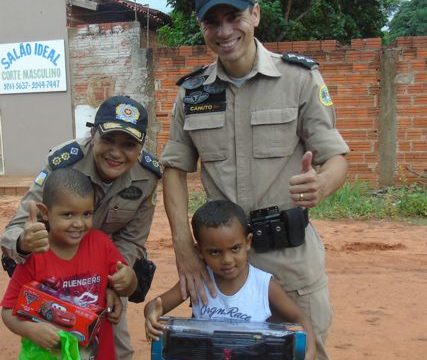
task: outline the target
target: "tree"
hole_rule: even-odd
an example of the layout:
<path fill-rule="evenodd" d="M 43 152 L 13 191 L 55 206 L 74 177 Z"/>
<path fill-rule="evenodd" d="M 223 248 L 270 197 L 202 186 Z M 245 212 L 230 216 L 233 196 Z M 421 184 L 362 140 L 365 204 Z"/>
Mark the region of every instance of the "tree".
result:
<path fill-rule="evenodd" d="M 381 30 L 386 23 L 389 15 L 399 4 L 400 0 L 269 0 L 259 0 L 261 11 L 261 21 L 256 33 L 257 38 L 264 42 L 272 41 L 301 40 L 334 39 L 347 44 L 354 38 L 379 37 L 383 35 Z M 176 46 L 180 44 L 194 45 L 203 43 L 203 37 L 195 35 L 197 20 L 194 14 L 194 0 L 169 0 L 168 4 L 175 10 L 171 13 L 172 25 L 165 30 L 160 30 L 161 39 L 167 46 Z"/>
<path fill-rule="evenodd" d="M 410 1 L 405 1 L 389 23 L 389 41 L 392 42 L 398 37 L 403 36 L 423 36 L 427 35 L 427 0 L 414 0 Z"/>

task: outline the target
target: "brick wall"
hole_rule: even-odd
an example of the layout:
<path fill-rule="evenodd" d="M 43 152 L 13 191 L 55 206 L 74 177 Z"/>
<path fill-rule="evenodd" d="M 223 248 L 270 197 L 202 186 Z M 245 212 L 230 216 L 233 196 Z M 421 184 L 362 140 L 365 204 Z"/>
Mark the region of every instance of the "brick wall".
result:
<path fill-rule="evenodd" d="M 155 123 L 154 94 L 154 85 L 152 77 L 152 54 L 150 50 L 141 49 L 141 33 L 139 23 L 131 22 L 115 23 L 84 25 L 69 29 L 69 50 L 70 66 L 73 95 L 73 104 L 75 109 L 76 125 L 80 122 L 84 125 L 87 121 L 93 121 L 93 115 L 102 101 L 111 96 L 120 94 L 128 95 L 144 104 L 148 111 L 151 121 L 149 125 L 147 147 L 150 151 L 155 152 L 156 137 L 159 126 Z M 88 114 L 88 120 L 84 118 L 83 114 Z"/>
<path fill-rule="evenodd" d="M 397 167 L 396 178 L 401 177 L 403 181 L 414 178 L 413 171 L 427 175 L 427 37 L 410 37 L 406 38 L 399 38 L 396 43 L 396 47 L 399 51 L 399 56 L 397 64 L 397 73 L 395 78 L 397 121 Z"/>
<path fill-rule="evenodd" d="M 350 179 L 367 180 L 376 185 L 380 183 L 379 132 L 379 115 L 381 110 L 395 109 L 396 133 L 396 160 L 393 165 L 393 182 L 412 181 L 418 178 L 413 172 L 427 174 L 427 37 L 416 37 L 412 38 L 400 38 L 393 47 L 398 50 L 399 55 L 396 62 L 396 76 L 391 90 L 395 92 L 395 104 L 380 103 L 381 83 L 381 58 L 384 50 L 379 39 L 361 39 L 353 40 L 350 46 L 341 46 L 335 40 L 273 43 L 264 44 L 269 50 L 280 53 L 287 51 L 308 55 L 320 63 L 321 72 L 329 89 L 336 108 L 338 121 L 337 126 L 341 133 L 348 143 L 351 149 L 348 159 L 350 166 Z M 215 57 L 204 45 L 195 47 L 161 48 L 154 50 L 154 69 L 156 112 L 157 121 L 162 125 L 157 137 L 157 153 L 160 154 L 168 138 L 170 117 L 177 89 L 175 81 L 198 66 L 210 63 Z"/>

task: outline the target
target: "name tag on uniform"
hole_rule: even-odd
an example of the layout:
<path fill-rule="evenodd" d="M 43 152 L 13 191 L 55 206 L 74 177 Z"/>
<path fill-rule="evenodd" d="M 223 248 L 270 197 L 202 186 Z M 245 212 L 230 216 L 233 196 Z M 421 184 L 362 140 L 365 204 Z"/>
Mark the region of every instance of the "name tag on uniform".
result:
<path fill-rule="evenodd" d="M 183 100 L 184 104 L 184 111 L 186 115 L 200 114 L 205 113 L 221 112 L 225 111 L 226 107 L 226 84 L 222 82 L 219 82 L 208 85 L 200 86 L 196 88 L 186 89 L 185 95 Z"/>

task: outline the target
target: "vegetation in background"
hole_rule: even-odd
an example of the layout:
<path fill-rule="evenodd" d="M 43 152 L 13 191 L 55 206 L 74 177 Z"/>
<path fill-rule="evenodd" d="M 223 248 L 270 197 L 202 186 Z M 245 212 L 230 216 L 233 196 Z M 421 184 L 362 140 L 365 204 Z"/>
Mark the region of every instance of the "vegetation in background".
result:
<path fill-rule="evenodd" d="M 360 219 L 372 219 L 423 218 L 427 218 L 427 193 L 426 189 L 419 185 L 413 185 L 398 187 L 391 187 L 373 191 L 367 183 L 359 182 L 354 183 L 347 183 L 333 195 L 323 201 L 313 209 L 310 210 L 310 214 L 315 218 L 322 219 L 337 219 L 341 218 Z"/>
<path fill-rule="evenodd" d="M 353 183 L 347 183 L 333 195 L 323 201 L 317 206 L 310 210 L 310 217 L 317 219 L 383 219 L 402 220 L 409 219 L 413 222 L 419 222 L 427 224 L 427 188 L 416 184 L 399 187 L 391 187 L 379 190 L 372 190 L 368 183 L 360 182 Z M 204 192 L 192 192 L 190 195 L 190 212 L 192 213 L 207 200 Z"/>
<path fill-rule="evenodd" d="M 401 0 L 340 0 L 336 1 L 320 0 L 259 0 L 261 11 L 261 22 L 256 31 L 256 35 L 262 42 L 268 42 L 298 40 L 310 40 L 335 39 L 342 43 L 348 43 L 355 38 L 383 37 L 382 28 L 387 24 L 389 16 L 398 9 Z M 170 15 L 172 22 L 158 31 L 161 42 L 166 46 L 193 45 L 204 44 L 194 13 L 194 0 L 169 0 L 168 4 L 173 10 Z"/>
<path fill-rule="evenodd" d="M 427 35 L 427 0 L 413 0 L 403 2 L 399 9 L 390 21 L 386 42 L 389 43 L 394 41 L 397 37 L 410 36 L 423 36 Z"/>

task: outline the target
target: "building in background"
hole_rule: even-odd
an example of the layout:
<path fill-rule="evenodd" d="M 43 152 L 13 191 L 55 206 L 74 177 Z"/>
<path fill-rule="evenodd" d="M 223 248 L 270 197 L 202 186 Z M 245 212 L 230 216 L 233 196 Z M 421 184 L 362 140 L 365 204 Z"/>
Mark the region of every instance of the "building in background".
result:
<path fill-rule="evenodd" d="M 82 113 L 92 118 L 98 106 L 106 97 L 117 94 L 129 95 L 146 104 L 154 124 L 149 130 L 149 147 L 154 148 L 156 132 L 154 105 L 154 83 L 149 74 L 152 57 L 149 47 L 157 46 L 155 30 L 169 21 L 169 17 L 161 12 L 131 1 L 51 0 L 16 0 L 0 2 L 0 86 L 3 90 L 0 95 L 0 174 L 8 176 L 34 176 L 39 171 L 50 148 L 76 136 L 78 127 L 85 119 L 80 118 L 79 108 L 86 107 Z M 57 65 L 57 57 L 65 62 L 62 70 L 43 68 L 28 69 L 24 66 L 33 66 L 38 60 Z M 61 87 L 50 87 L 51 79 L 52 74 L 60 74 Z M 63 45 L 63 54 L 52 46 Z"/>

